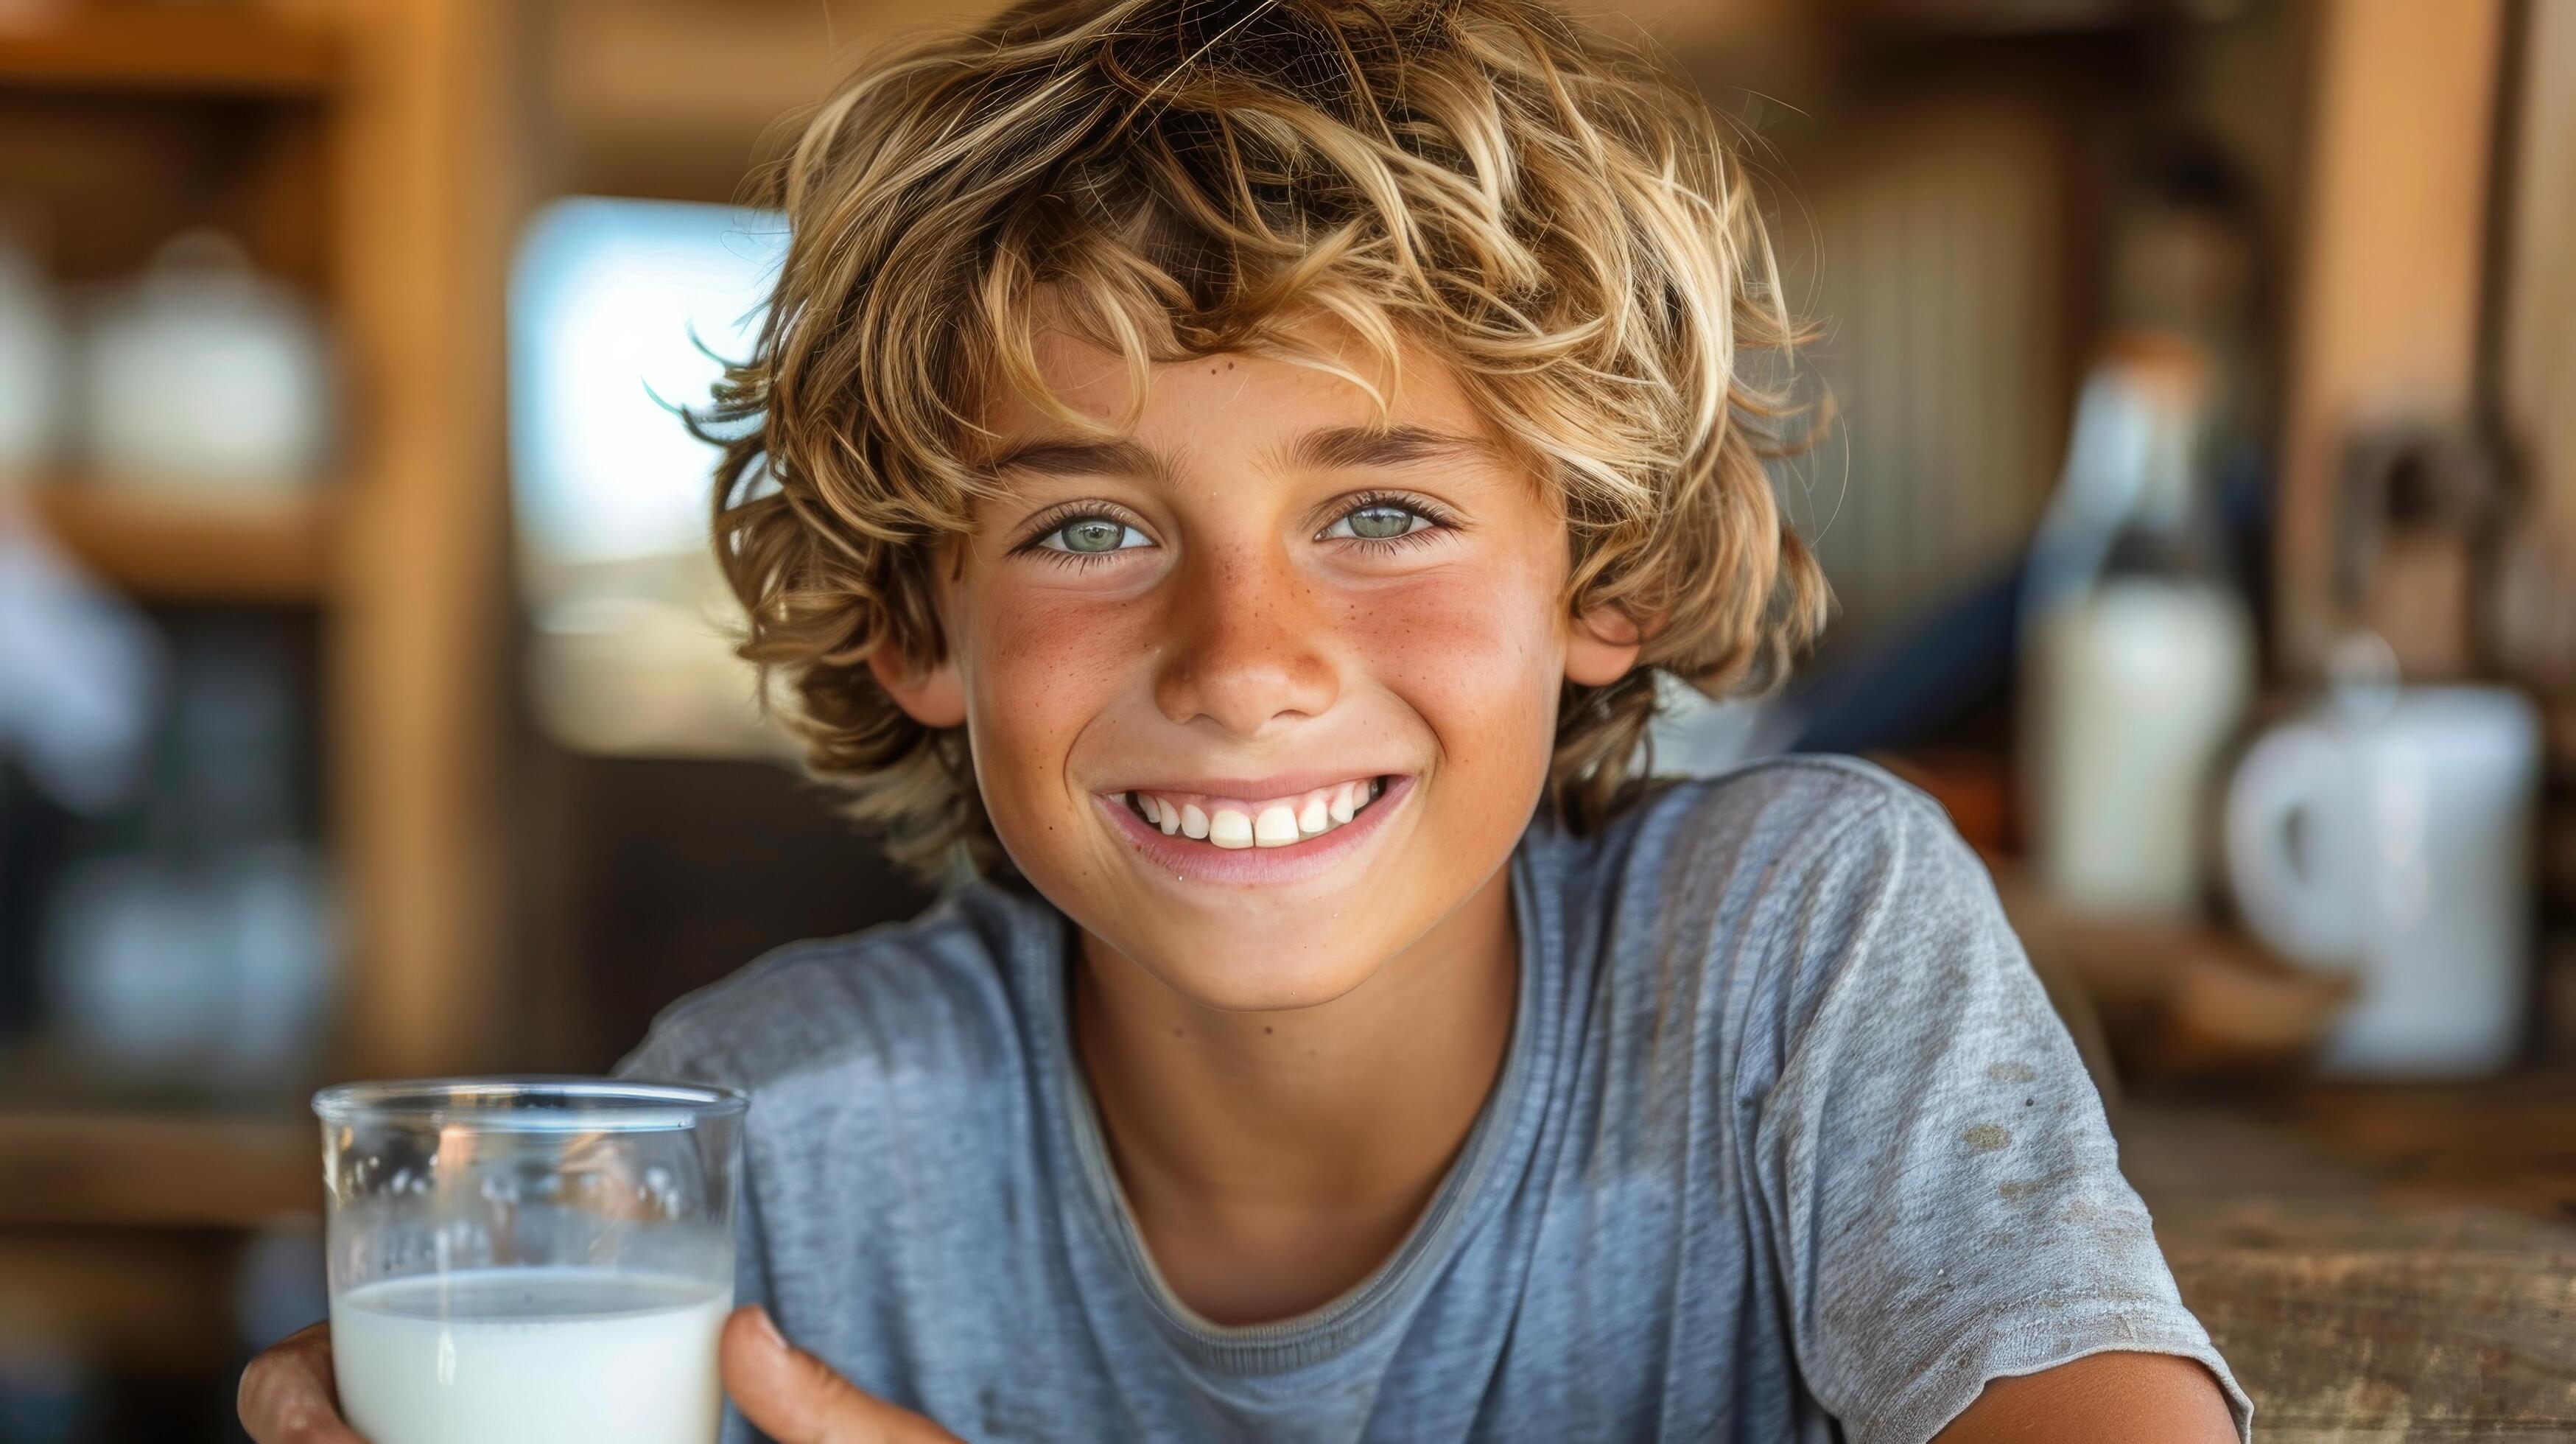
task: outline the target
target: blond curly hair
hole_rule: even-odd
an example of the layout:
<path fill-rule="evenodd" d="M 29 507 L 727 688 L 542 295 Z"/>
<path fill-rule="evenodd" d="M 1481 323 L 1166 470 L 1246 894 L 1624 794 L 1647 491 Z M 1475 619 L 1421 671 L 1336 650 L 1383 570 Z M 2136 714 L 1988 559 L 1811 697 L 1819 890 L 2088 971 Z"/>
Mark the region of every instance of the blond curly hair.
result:
<path fill-rule="evenodd" d="M 1495 431 L 1552 489 L 1569 529 L 1568 611 L 1615 608 L 1644 632 L 1639 668 L 1606 687 L 1565 686 L 1546 795 L 1569 827 L 1591 828 L 1634 794 L 1662 671 L 1713 695 L 1767 682 L 1820 631 L 1829 603 L 1822 575 L 1776 503 L 1765 460 L 1781 453 L 1791 407 L 1744 369 L 1751 352 L 1788 355 L 1799 341 L 1744 169 L 1697 91 L 1645 54 L 1527 0 L 1028 0 L 967 32 L 931 39 L 871 63 L 822 105 L 760 189 L 787 218 L 790 240 L 754 355 L 730 370 L 698 424 L 724 447 L 712 510 L 716 553 L 749 618 L 740 654 L 787 684 L 812 772 L 849 790 L 855 815 L 886 827 L 898 859 L 935 866 L 962 845 L 988 866 L 1001 860 L 975 788 L 964 728 L 925 728 L 899 709 L 866 665 L 880 647 L 918 668 L 945 656 L 932 585 L 937 558 L 994 482 L 977 467 L 979 399 L 1010 385 L 1073 425 L 1082 418 L 1047 394 L 1034 357 L 1037 312 L 1125 359 L 1139 399 L 1151 364 L 1232 350 L 1341 368 L 1299 338 L 1318 316 L 1334 319 L 1392 371 L 1407 341 L 1448 366 Z"/>

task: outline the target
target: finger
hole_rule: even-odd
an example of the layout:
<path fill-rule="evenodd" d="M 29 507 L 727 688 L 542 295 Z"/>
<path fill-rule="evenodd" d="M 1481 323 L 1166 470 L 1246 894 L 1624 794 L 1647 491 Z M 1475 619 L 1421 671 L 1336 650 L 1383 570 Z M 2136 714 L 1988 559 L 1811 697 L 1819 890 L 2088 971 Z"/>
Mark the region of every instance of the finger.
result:
<path fill-rule="evenodd" d="M 926 1418 L 867 1395 L 818 1359 L 788 1344 L 763 1308 L 748 1305 L 732 1314 L 722 1336 L 721 1367 L 728 1394 L 747 1420 L 781 1444 L 958 1444 L 957 1438 Z"/>
<path fill-rule="evenodd" d="M 255 1444 L 367 1444 L 340 1419 L 337 1407 L 327 1324 L 316 1324 L 286 1338 L 257 1356 L 244 1371 L 236 1401 L 240 1420 Z"/>

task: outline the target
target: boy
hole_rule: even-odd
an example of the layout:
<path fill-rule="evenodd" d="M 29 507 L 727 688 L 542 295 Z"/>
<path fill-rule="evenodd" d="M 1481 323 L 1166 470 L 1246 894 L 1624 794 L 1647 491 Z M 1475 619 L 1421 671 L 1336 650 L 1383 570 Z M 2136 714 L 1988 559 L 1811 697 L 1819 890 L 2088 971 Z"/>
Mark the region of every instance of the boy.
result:
<path fill-rule="evenodd" d="M 793 238 L 760 351 L 728 384 L 716 543 L 750 618 L 745 655 L 794 679 L 812 759 L 916 860 L 973 857 L 984 875 L 911 926 L 789 949 L 669 1011 L 628 1067 L 751 1090 L 741 1290 L 722 1360 L 740 1414 L 773 1439 L 1488 1439 L 2236 1439 L 2249 1408 L 2172 1286 L 2088 1084 L 1972 858 L 1931 803 L 1859 763 L 1780 760 L 1707 784 L 1642 787 L 1633 768 L 1662 670 L 1714 691 L 1771 671 L 1821 624 L 1822 581 L 1770 499 L 1756 426 L 1778 410 L 1736 370 L 1738 352 L 1791 341 L 1753 206 L 1704 106 L 1663 72 L 1525 0 L 1033 0 L 965 36 L 874 67 L 823 108 L 779 178 Z M 261 1441 L 333 1439 L 323 1344 L 305 1336 L 253 1367 L 243 1412 Z"/>

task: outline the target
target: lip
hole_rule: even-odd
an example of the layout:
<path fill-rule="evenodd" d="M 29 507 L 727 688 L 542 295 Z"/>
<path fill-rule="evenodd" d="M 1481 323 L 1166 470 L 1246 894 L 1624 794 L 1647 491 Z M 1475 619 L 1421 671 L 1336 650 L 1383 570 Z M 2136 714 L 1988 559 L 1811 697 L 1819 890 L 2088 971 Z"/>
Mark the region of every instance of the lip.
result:
<path fill-rule="evenodd" d="M 1124 802 L 1123 793 L 1094 793 L 1094 800 L 1120 834 L 1162 874 L 1181 880 L 1232 886 L 1277 886 L 1308 880 L 1329 871 L 1372 838 L 1411 795 L 1416 779 L 1411 773 L 1390 775 L 1383 793 L 1349 822 L 1315 837 L 1282 847 L 1223 849 L 1202 841 L 1162 834 Z M 1279 796 L 1350 779 L 1348 775 L 1313 774 L 1317 781 L 1252 796 Z M 1248 780 L 1254 787 L 1270 787 L 1302 777 Z M 1217 791 L 1201 783 L 1188 789 L 1160 789 L 1144 786 L 1128 790 Z M 1222 784 L 1230 790 L 1247 779 Z"/>

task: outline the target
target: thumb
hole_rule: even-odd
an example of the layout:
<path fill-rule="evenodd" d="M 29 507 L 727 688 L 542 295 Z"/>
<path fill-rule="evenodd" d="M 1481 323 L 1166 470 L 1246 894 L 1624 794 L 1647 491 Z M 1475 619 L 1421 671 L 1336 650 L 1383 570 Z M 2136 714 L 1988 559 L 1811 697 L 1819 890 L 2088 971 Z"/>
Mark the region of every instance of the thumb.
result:
<path fill-rule="evenodd" d="M 747 1306 L 733 1312 L 722 1334 L 720 1360 L 725 1389 L 747 1421 L 781 1444 L 960 1444 L 955 1437 L 927 1418 L 866 1395 L 817 1358 L 789 1345 L 763 1307 Z"/>

